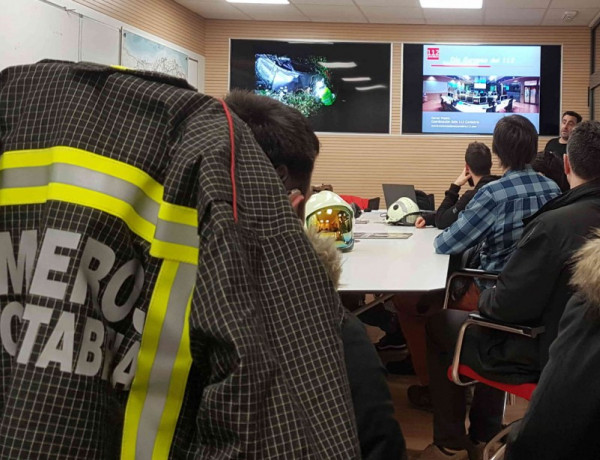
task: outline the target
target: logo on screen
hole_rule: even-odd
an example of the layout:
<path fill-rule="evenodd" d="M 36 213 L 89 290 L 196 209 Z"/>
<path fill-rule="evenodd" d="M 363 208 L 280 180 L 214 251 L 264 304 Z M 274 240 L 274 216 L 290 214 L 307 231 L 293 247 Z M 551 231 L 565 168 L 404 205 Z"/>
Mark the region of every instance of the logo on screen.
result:
<path fill-rule="evenodd" d="M 427 59 L 430 60 L 439 60 L 439 48 L 427 48 Z"/>

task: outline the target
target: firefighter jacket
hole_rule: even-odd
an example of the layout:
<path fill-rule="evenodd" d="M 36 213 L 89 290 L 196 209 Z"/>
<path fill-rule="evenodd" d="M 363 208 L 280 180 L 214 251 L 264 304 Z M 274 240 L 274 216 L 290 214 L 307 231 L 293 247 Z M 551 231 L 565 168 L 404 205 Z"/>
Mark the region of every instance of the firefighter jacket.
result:
<path fill-rule="evenodd" d="M 0 459 L 46 458 L 109 459 L 219 458 L 350 459 L 360 455 L 339 334 L 343 310 L 336 293 L 289 204 L 284 189 L 267 157 L 257 146 L 250 131 L 217 100 L 193 91 L 184 81 L 157 74 L 89 64 L 46 62 L 6 69 L 0 75 Z"/>

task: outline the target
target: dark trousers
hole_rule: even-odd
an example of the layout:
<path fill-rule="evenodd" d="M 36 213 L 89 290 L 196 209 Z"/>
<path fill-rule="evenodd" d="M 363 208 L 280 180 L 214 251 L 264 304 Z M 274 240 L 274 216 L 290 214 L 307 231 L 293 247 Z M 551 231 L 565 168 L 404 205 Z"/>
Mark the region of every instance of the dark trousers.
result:
<path fill-rule="evenodd" d="M 454 384 L 447 376 L 448 369 L 452 362 L 456 342 L 461 325 L 468 317 L 468 312 L 453 310 L 442 310 L 433 315 L 429 320 L 426 327 L 427 341 L 427 361 L 430 377 L 430 387 L 434 412 L 434 443 L 439 446 L 457 449 L 469 448 L 472 441 L 487 442 L 501 429 L 504 403 L 504 392 L 482 384 L 476 384 L 474 396 L 469 414 L 470 425 L 468 437 L 465 428 L 466 407 L 465 388 Z M 476 352 L 471 349 L 463 348 L 462 355 Z"/>
<path fill-rule="evenodd" d="M 345 359 L 361 450 L 361 458 L 367 460 L 406 460 L 406 444 L 400 427 L 394 416 L 394 408 L 389 388 L 385 377 L 386 372 L 373 345 L 369 340 L 363 325 L 354 315 L 348 314 L 342 328 L 342 336 Z"/>

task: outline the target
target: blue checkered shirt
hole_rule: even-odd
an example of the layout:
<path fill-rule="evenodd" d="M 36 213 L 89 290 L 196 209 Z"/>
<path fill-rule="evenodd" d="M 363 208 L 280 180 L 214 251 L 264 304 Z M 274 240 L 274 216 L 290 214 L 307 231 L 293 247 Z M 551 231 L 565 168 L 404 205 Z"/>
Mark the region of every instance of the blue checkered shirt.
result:
<path fill-rule="evenodd" d="M 487 184 L 478 191 L 455 222 L 435 238 L 434 246 L 437 253 L 446 254 L 459 254 L 468 248 L 482 243 L 480 268 L 489 271 L 501 272 L 522 234 L 523 228 L 523 219 L 535 213 L 548 201 L 562 193 L 555 182 L 537 173 L 529 165 L 526 169 L 515 171 L 509 170 L 498 180 Z"/>

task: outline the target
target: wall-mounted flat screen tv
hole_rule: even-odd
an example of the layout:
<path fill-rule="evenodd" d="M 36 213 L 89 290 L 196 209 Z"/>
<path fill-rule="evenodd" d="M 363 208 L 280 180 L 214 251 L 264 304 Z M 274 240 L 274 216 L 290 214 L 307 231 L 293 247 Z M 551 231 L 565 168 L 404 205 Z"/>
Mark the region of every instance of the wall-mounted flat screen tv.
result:
<path fill-rule="evenodd" d="M 514 113 L 528 117 L 541 135 L 554 135 L 558 133 L 558 125 L 560 117 L 561 47 L 556 45 L 541 46 L 519 45 L 457 45 L 435 44 L 405 44 L 403 48 L 403 84 L 402 133 L 461 134 L 492 134 L 498 119 Z"/>
<path fill-rule="evenodd" d="M 269 96 L 296 108 L 307 117 L 315 130 L 323 132 L 358 133 L 390 133 L 390 93 L 391 43 L 365 43 L 288 41 L 232 39 L 230 43 L 230 89 L 239 88 L 251 90 L 258 94 Z"/>

